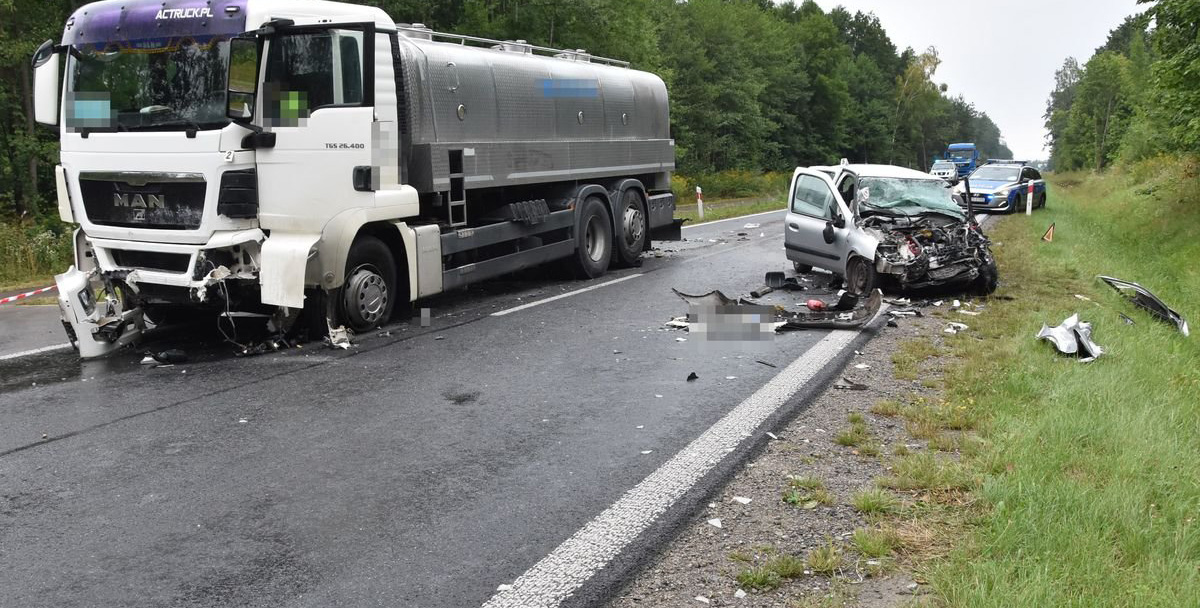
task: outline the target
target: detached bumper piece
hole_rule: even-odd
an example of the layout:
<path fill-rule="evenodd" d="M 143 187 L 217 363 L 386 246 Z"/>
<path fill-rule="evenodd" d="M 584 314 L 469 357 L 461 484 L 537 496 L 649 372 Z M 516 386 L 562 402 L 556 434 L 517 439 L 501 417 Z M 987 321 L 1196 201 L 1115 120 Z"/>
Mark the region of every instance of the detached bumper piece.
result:
<path fill-rule="evenodd" d="M 1098 278 L 1126 297 L 1137 307 L 1143 309 L 1160 321 L 1174 325 L 1185 336 L 1189 336 L 1189 328 L 1187 322 L 1179 313 L 1172 309 L 1150 291 L 1139 284 L 1107 276 L 1099 276 Z"/>
<path fill-rule="evenodd" d="M 1081 362 L 1091 362 L 1104 353 L 1104 349 L 1095 343 L 1092 339 L 1092 327 L 1090 323 L 1081 321 L 1077 313 L 1067 318 L 1063 323 L 1056 327 L 1050 327 L 1044 324 L 1036 338 L 1052 343 L 1059 353 L 1066 355 L 1079 357 Z"/>
<path fill-rule="evenodd" d="M 126 307 L 129 300 L 122 287 L 98 278 L 98 272 L 84 273 L 72 267 L 69 272 L 55 276 L 61 319 L 81 358 L 88 359 L 106 356 L 140 340 L 145 327 L 143 312 L 139 307 Z"/>

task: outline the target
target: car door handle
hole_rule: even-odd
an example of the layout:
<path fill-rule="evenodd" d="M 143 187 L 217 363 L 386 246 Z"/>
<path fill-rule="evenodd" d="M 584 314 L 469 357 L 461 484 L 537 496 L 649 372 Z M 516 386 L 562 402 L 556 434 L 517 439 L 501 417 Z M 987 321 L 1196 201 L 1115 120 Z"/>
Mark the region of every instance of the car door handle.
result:
<path fill-rule="evenodd" d="M 788 225 L 787 223 L 789 229 L 793 231 L 798 231 L 800 230 L 800 226 L 796 223 L 789 222 Z"/>

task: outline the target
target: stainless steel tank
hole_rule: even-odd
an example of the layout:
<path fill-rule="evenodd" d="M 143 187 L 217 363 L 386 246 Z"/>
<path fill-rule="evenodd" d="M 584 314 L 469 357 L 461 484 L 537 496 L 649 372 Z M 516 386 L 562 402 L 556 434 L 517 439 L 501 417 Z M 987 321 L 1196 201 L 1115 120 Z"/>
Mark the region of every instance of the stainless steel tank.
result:
<path fill-rule="evenodd" d="M 463 37 L 457 42 L 438 41 L 428 30 L 401 27 L 395 51 L 405 161 L 408 182 L 422 192 L 448 191 L 451 175 L 461 176 L 467 189 L 639 175 L 649 177 L 648 189 L 667 189 L 674 166 L 674 143 L 670 140 L 668 98 L 665 84 L 656 75 L 628 68 L 620 62 L 596 59 L 581 51 L 560 52 L 557 56 L 536 55 L 537 48 L 519 41 L 493 44 L 491 48 L 466 45 L 479 39 Z"/>

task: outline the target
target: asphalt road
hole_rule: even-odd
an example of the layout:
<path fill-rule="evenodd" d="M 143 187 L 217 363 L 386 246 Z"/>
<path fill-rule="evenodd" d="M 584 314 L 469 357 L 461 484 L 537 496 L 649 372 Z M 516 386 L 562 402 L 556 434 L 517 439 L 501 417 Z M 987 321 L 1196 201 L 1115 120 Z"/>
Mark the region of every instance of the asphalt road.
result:
<path fill-rule="evenodd" d="M 783 270 L 782 212 L 691 228 L 667 255 L 588 283 L 535 279 L 500 281 L 431 301 L 432 327 L 401 323 L 378 335 L 363 336 L 352 351 L 333 351 L 318 345 L 252 358 L 238 358 L 206 330 L 163 332 L 149 337 L 147 348 L 181 347 L 193 354 L 191 364 L 151 369 L 138 364 L 138 354 L 85 364 L 63 351 L 0 360 L 0 606 L 479 606 L 543 558 L 821 340 L 828 332 L 793 332 L 754 347 L 708 347 L 662 327 L 670 317 L 686 314 L 686 305 L 670 291 L 746 293 L 761 284 L 766 270 Z M 689 511 L 682 503 L 616 557 L 607 582 L 652 552 L 654 539 Z M 57 327 L 53 308 L 0 308 L 0 337 L 13 328 Z M 505 314 L 493 314 L 601 283 L 593 290 Z M 573 597 L 582 604 L 601 596 L 607 587 L 595 583 Z M 37 344 L 0 342 L 0 356 Z M 797 409 L 813 386 L 800 390 L 783 409 Z M 689 500 L 703 500 L 700 487 Z"/>

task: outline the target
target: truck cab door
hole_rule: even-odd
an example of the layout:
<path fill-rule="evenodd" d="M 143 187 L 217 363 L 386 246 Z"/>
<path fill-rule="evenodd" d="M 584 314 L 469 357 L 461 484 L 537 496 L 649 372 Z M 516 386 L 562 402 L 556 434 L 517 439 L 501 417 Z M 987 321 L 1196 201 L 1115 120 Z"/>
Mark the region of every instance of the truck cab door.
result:
<path fill-rule="evenodd" d="M 823 173 L 801 168 L 795 173 L 791 186 L 788 209 L 785 222 L 785 246 L 787 257 L 791 261 L 826 269 L 836 273 L 843 273 L 849 246 L 846 236 L 852 220 L 845 204 L 841 199 L 831 178 Z M 846 174 L 851 181 L 854 176 Z"/>
<path fill-rule="evenodd" d="M 275 136 L 274 147 L 258 149 L 257 156 L 261 227 L 289 232 L 319 233 L 329 219 L 348 209 L 375 206 L 375 197 L 372 188 L 379 172 L 372 171 L 373 95 L 373 27 L 366 25 L 281 30 L 266 42 L 261 103 L 261 124 Z"/>

